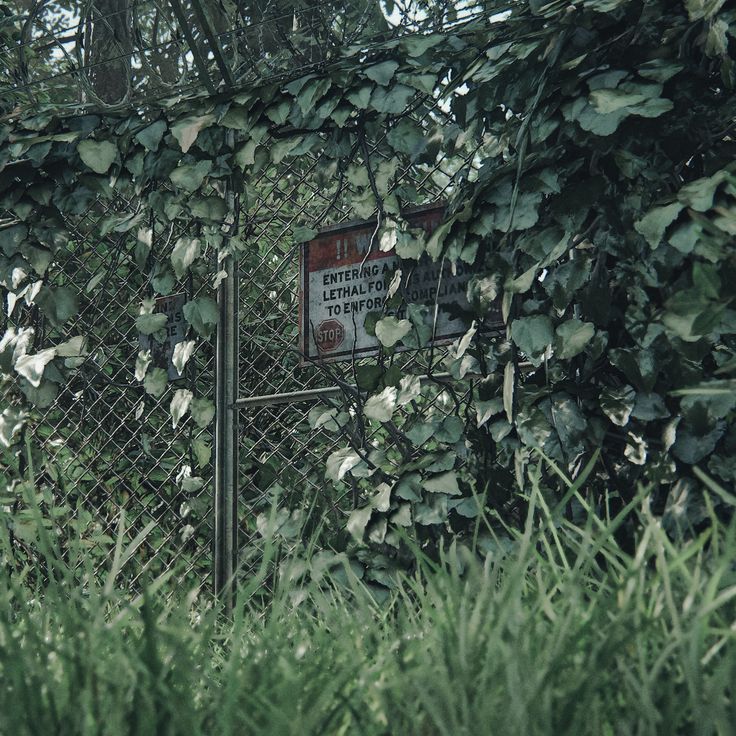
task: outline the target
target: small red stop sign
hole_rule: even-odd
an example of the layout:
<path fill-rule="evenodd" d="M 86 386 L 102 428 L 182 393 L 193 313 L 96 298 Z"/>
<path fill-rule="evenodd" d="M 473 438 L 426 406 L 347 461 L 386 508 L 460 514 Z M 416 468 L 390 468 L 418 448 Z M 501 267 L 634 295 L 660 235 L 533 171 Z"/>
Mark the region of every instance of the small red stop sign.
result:
<path fill-rule="evenodd" d="M 319 352 L 332 352 L 342 343 L 345 337 L 345 330 L 343 324 L 339 321 L 334 319 L 330 319 L 320 323 L 317 328 L 315 338 Z"/>

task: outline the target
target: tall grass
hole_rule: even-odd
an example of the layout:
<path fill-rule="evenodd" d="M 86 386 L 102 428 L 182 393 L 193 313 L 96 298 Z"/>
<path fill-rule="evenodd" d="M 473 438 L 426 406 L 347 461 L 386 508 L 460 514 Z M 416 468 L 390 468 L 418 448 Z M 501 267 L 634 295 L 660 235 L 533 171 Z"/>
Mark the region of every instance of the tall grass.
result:
<path fill-rule="evenodd" d="M 204 594 L 152 591 L 133 602 L 120 597 L 111 581 L 127 555 L 119 543 L 107 587 L 72 585 L 48 540 L 39 539 L 47 564 L 43 582 L 32 587 L 15 574 L 0 578 L 0 733 L 5 734 L 208 734 L 362 734 L 369 735 L 555 734 L 736 734 L 736 523 L 721 521 L 712 508 L 707 530 L 674 544 L 642 498 L 615 518 L 603 518 L 589 511 L 583 524 L 574 524 L 547 503 L 536 485 L 530 492 L 526 528 L 498 541 L 495 552 L 484 557 L 472 549 L 450 544 L 438 563 L 417 552 L 417 573 L 403 578 L 389 597 L 380 600 L 346 566 L 320 576 L 284 575 L 267 607 L 243 591 L 232 620 L 226 621 Z M 635 553 L 627 555 L 616 542 L 616 531 L 624 521 L 637 527 Z"/>

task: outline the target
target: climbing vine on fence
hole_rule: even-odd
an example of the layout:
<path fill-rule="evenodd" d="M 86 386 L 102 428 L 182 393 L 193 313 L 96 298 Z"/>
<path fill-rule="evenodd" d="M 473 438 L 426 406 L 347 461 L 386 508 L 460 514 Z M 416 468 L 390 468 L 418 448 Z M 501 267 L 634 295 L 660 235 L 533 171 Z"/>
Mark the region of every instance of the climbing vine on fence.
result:
<path fill-rule="evenodd" d="M 146 265 L 153 245 L 176 221 L 189 223 L 166 261 L 155 264 L 152 292 L 166 294 L 175 280 L 194 270 L 217 287 L 225 254 L 248 249 L 248 222 L 236 222 L 227 192 L 249 201 L 258 197 L 258 174 L 315 153 L 333 162 L 318 175 L 350 178 L 356 190 L 349 205 L 357 216 L 377 218 L 373 248 L 394 247 L 406 264 L 423 257 L 473 265 L 467 335 L 437 355 L 435 368 L 470 386 L 470 400 L 459 400 L 455 388 L 398 371 L 393 352 L 403 345 L 423 347 L 431 334 L 431 309 L 416 307 L 397 319 L 401 288 L 371 322 L 383 350 L 375 365 L 357 366 L 358 389 L 345 406 L 316 406 L 309 421 L 347 437 L 347 445 L 326 457 L 326 481 L 354 484 L 354 509 L 346 522 L 352 546 L 390 570 L 400 555 L 404 527 L 425 541 L 474 531 L 478 515 L 490 511 L 514 520 L 527 470 L 546 457 L 545 471 L 560 488 L 594 458 L 589 484 L 592 499 L 632 500 L 639 483 L 649 484 L 654 505 L 678 529 L 701 520 L 700 470 L 729 485 L 736 481 L 736 318 L 732 285 L 736 276 L 735 10 L 723 0 L 535 2 L 513 3 L 455 30 L 345 49 L 340 60 L 286 80 L 212 97 L 177 98 L 123 113 L 6 115 L 0 128 L 1 204 L 11 214 L 0 233 L 6 315 L 32 305 L 60 325 L 80 306 L 73 290 L 44 286 L 44 273 L 67 237 L 64 222 L 98 202 L 124 197 L 133 203 L 129 213 L 103 221 L 103 227 L 126 234 L 135 261 Z M 65 373 L 69 360 L 89 349 L 84 334 L 37 350 L 35 335 L 9 327 L 0 346 L 3 373 L 31 406 Z M 454 171 L 445 221 L 430 237 L 411 229 L 401 216 L 420 196 L 402 176 L 407 170 L 431 172 L 440 158 Z M 175 356 L 182 369 L 198 341 L 210 339 L 218 317 L 213 294 L 194 297 L 184 307 L 192 341 Z M 212 419 L 212 404 L 182 388 L 170 403 L 173 424 L 188 412 L 204 426 Z M 29 409 L 18 401 L 2 411 L 0 439 L 6 447 L 16 444 Z M 144 352 L 129 356 L 146 391 L 156 396 L 167 379 Z M 158 338 L 165 321 L 146 299 L 131 316 L 142 333 Z M 508 330 L 505 339 L 489 339 L 482 320 L 499 304 Z M 292 235 L 298 242 L 312 237 L 315 223 L 293 222 Z M 383 442 L 369 444 L 360 428 L 373 427 Z"/>

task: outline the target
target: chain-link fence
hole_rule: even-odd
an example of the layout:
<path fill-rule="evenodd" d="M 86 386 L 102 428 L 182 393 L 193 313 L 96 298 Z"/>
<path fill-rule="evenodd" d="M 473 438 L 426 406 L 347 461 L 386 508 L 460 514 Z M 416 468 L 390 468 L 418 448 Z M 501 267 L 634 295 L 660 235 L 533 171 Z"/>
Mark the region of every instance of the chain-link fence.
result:
<path fill-rule="evenodd" d="M 205 342 L 188 362 L 181 377 L 167 365 L 170 357 L 161 352 L 157 359 L 170 379 L 157 387 L 147 386 L 136 373 L 136 354 L 152 342 L 140 334 L 135 321 L 144 299 L 153 297 L 153 280 L 160 289 L 190 300 L 203 285 L 194 277 L 177 283 L 169 265 L 170 249 L 180 233 L 175 227 L 159 233 L 140 218 L 138 201 L 119 198 L 107 202 L 91 194 L 88 201 L 79 200 L 78 213 L 64 221 L 65 242 L 58 246 L 46 273 L 44 287 L 33 308 L 17 303 L 8 318 L 14 334 L 28 338 L 28 351 L 37 353 L 54 344 L 74 346 L 49 365 L 38 388 L 23 379 L 20 387 L 35 407 L 28 430 L 37 488 L 41 494 L 44 514 L 62 538 L 68 536 L 84 546 L 87 558 L 78 562 L 84 570 L 91 561 L 94 572 L 104 577 L 109 566 L 109 553 L 123 521 L 125 546 L 138 539 L 124 572 L 125 582 L 134 589 L 165 572 L 196 583 L 205 579 L 211 566 L 210 431 L 198 428 L 188 415 L 174 429 L 169 408 L 174 392 L 185 387 L 202 397 L 213 395 L 213 355 Z M 15 496 L 11 529 L 18 544 L 34 537 L 32 513 Z M 13 403 L 13 393 L 4 391 L 4 404 Z M 201 486 L 191 478 L 202 476 Z"/>
<path fill-rule="evenodd" d="M 375 450 L 380 429 L 362 426 L 354 437 L 330 430 L 330 423 L 314 422 L 320 405 L 353 415 L 356 428 L 363 423 L 360 414 L 361 396 L 355 397 L 356 367 L 381 361 L 386 370 L 392 365 L 420 376 L 442 374 L 441 360 L 443 349 L 400 352 L 388 357 L 322 363 L 305 360 L 299 349 L 300 251 L 303 246 L 291 234 L 300 228 L 318 231 L 355 220 L 377 221 L 383 202 L 355 180 L 370 170 L 372 180 L 387 162 L 396 163 L 385 137 L 389 130 L 380 130 L 371 141 L 353 138 L 349 153 L 339 162 L 327 150 L 290 159 L 288 165 L 265 171 L 248 188 L 252 193 L 241 210 L 243 250 L 239 257 L 239 423 L 238 548 L 242 575 L 249 575 L 258 563 L 263 532 L 276 504 L 276 523 L 282 537 L 298 546 L 318 529 L 327 546 L 337 550 L 346 544 L 345 523 L 352 509 L 361 503 L 360 490 L 349 476 L 336 485 L 325 478 L 325 462 L 330 453 L 349 442 L 367 453 Z M 386 195 L 411 195 L 411 206 L 436 205 L 450 198 L 460 172 L 467 177 L 472 155 L 460 162 L 433 158 L 422 164 L 407 164 L 395 170 Z M 407 112 L 430 135 L 447 121 L 441 106 L 418 93 Z M 423 410 L 454 412 L 468 400 L 469 383 L 456 386 L 450 406 L 443 376 Z M 401 440 L 381 434 L 381 442 L 394 445 Z"/>
<path fill-rule="evenodd" d="M 219 402 L 219 413 L 236 404 L 240 428 L 234 442 L 239 480 L 230 476 L 234 505 L 235 540 L 229 554 L 239 557 L 241 575 L 248 576 L 259 559 L 266 523 L 275 505 L 282 536 L 310 534 L 318 528 L 326 545 L 341 546 L 347 515 L 360 501 L 360 491 L 353 482 L 333 484 L 325 479 L 325 458 L 347 438 L 309 422 L 310 411 L 320 402 L 360 418 L 360 397 L 354 395 L 356 360 L 327 364 L 305 361 L 299 350 L 300 244 L 293 231 L 304 227 L 315 231 L 359 218 L 376 218 L 384 204 L 373 179 L 390 163 L 391 176 L 383 197 L 411 194 L 411 206 L 435 204 L 449 198 L 459 172 L 472 168 L 472 155 L 461 162 L 430 158 L 423 164 L 402 165 L 385 143 L 386 130 L 378 130 L 370 140 L 363 131 L 352 134 L 342 156 L 333 154 L 328 134 L 312 134 L 323 142 L 321 153 L 299 152 L 298 141 L 284 162 L 266 165 L 238 197 L 239 231 L 232 244 L 239 277 L 237 331 L 228 339 L 228 312 L 220 310 L 220 343 L 233 342 L 215 363 L 215 344 L 203 342 L 180 376 L 163 362 L 169 382 L 152 388 L 136 374 L 135 354 L 154 343 L 140 334 L 135 322 L 142 301 L 161 291 L 189 302 L 205 285 L 204 275 L 177 282 L 170 265 L 170 251 L 178 236 L 194 234 L 185 220 L 159 231 L 135 199 L 106 201 L 90 193 L 63 225 L 67 236 L 50 265 L 44 288 L 69 300 L 71 319 L 40 307 L 17 306 L 11 317 L 18 329 L 31 329 L 34 350 L 82 337 L 82 353 L 65 359 L 62 372 L 51 372 L 37 389 L 24 387 L 40 411 L 34 419 L 33 439 L 41 469 L 53 491 L 47 500 L 53 517 L 68 518 L 95 558 L 95 571 L 104 573 L 108 553 L 124 511 L 127 540 L 139 539 L 134 559 L 128 565 L 128 583 L 133 586 L 164 571 L 199 584 L 205 580 L 221 547 L 212 469 L 220 438 L 197 426 L 190 414 L 173 427 L 170 406 L 175 391 L 187 387 L 197 396 L 215 396 L 215 384 L 235 375 L 235 392 Z M 398 353 L 382 361 L 420 375 L 437 374 L 441 350 Z M 408 112 L 430 135 L 446 122 L 442 107 L 418 92 Z M 453 395 L 453 406 L 441 380 L 426 411 L 455 410 L 467 397 L 467 385 Z M 377 447 L 377 431 L 365 426 L 348 439 L 367 453 Z M 397 443 L 397 437 L 381 437 L 381 442 Z"/>
<path fill-rule="evenodd" d="M 385 142 L 390 130 L 363 126 L 341 134 L 316 132 L 265 143 L 287 152 L 279 164 L 266 163 L 237 196 L 238 230 L 231 243 L 240 286 L 232 297 L 240 309 L 227 311 L 220 289 L 220 344 L 203 342 L 180 377 L 163 364 L 169 380 L 162 387 L 149 386 L 136 375 L 135 354 L 153 343 L 140 335 L 135 320 L 142 301 L 158 292 L 191 300 L 205 286 L 206 273 L 177 282 L 168 257 L 178 236 L 195 234 L 184 219 L 164 229 L 146 218 L 138 200 L 106 200 L 90 192 L 79 198 L 63 227 L 67 234 L 50 264 L 44 288 L 67 296 L 71 318 L 42 308 L 18 305 L 9 318 L 20 329 L 30 329 L 35 350 L 82 336 L 84 354 L 67 357 L 58 376 L 51 372 L 38 389 L 24 387 L 41 412 L 34 418 L 33 442 L 52 491 L 46 501 L 58 518 L 70 518 L 101 573 L 124 510 L 127 540 L 138 539 L 134 560 L 128 566 L 128 580 L 135 587 L 145 578 L 169 571 L 181 578 L 202 583 L 222 552 L 221 537 L 233 534 L 228 555 L 239 557 L 241 575 L 247 576 L 258 562 L 267 519 L 275 505 L 283 537 L 290 528 L 302 536 L 319 528 L 326 545 L 341 546 L 347 516 L 360 502 L 360 489 L 350 481 L 334 484 L 325 480 L 325 459 L 346 439 L 368 454 L 381 442 L 401 445 L 400 438 L 366 426 L 347 438 L 309 421 L 310 411 L 321 401 L 360 420 L 361 398 L 355 394 L 356 360 L 326 364 L 304 361 L 299 351 L 300 244 L 294 230 L 318 230 L 353 220 L 370 220 L 401 208 L 443 203 L 474 167 L 473 150 L 446 158 L 432 154 L 410 163 Z M 230 440 L 238 471 L 212 485 L 227 463 L 222 450 L 225 426 L 217 424 L 217 432 L 199 428 L 189 414 L 174 427 L 169 406 L 176 391 L 186 387 L 199 397 L 215 397 L 227 374 L 234 380 L 231 394 L 217 394 L 219 418 L 234 407 L 240 429 Z M 431 143 L 458 133 L 439 102 L 417 91 L 404 112 Z M 427 377 L 441 372 L 439 349 L 380 356 L 382 364 Z M 449 391 L 440 379 L 424 410 L 454 412 L 467 398 L 467 383 Z M 223 521 L 218 493 L 228 483 L 233 504 L 230 518 Z"/>

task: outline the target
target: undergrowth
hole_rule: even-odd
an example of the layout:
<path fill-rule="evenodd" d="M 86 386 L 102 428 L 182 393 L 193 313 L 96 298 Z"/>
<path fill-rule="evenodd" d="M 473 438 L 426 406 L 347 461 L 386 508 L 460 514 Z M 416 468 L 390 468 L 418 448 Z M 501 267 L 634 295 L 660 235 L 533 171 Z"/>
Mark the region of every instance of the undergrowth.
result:
<path fill-rule="evenodd" d="M 555 734 L 733 734 L 736 722 L 736 524 L 714 511 L 709 499 L 733 503 L 734 497 L 711 482 L 705 498 L 711 515 L 705 530 L 673 540 L 647 506 L 647 491 L 613 518 L 587 508 L 583 524 L 570 522 L 563 503 L 551 508 L 537 482 L 528 490 L 529 513 L 523 530 L 506 530 L 491 554 L 449 543 L 437 562 L 416 549 L 416 572 L 401 579 L 388 597 L 380 599 L 356 577 L 350 565 L 310 578 L 289 574 L 286 560 L 269 603 L 254 595 L 258 579 L 242 589 L 231 619 L 210 602 L 208 591 L 177 591 L 164 579 L 133 601 L 116 590 L 114 580 L 130 552 L 118 543 L 106 585 L 75 583 L 41 526 L 38 541 L 46 568 L 35 580 L 10 566 L 0 580 L 0 731 L 4 734 L 188 734 L 362 734 L 369 735 Z M 615 532 L 625 522 L 637 528 L 634 555 L 620 549 Z M 573 485 L 568 496 L 585 509 L 584 495 Z M 494 534 L 494 519 L 486 519 L 487 533 Z"/>

